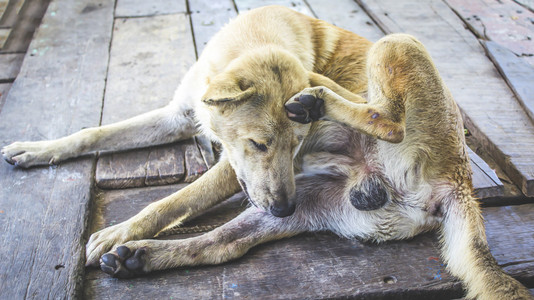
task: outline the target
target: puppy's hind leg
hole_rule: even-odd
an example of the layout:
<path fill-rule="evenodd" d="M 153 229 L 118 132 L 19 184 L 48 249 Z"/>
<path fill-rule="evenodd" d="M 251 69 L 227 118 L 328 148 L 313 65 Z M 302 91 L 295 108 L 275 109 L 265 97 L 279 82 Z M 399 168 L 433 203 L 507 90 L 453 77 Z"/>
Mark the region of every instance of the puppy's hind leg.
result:
<path fill-rule="evenodd" d="M 180 87 L 175 94 L 175 100 L 165 107 L 151 111 L 135 117 L 119 122 L 99 127 L 87 128 L 68 136 L 53 140 L 29 142 L 16 142 L 3 148 L 1 152 L 3 157 L 7 162 L 24 168 L 39 165 L 56 164 L 67 159 L 98 151 L 118 151 L 168 143 L 189 138 L 197 134 L 196 122 L 193 111 L 193 104 L 195 95 L 201 96 L 202 87 L 194 87 L 196 91 L 187 91 L 188 82 L 193 81 L 194 68 L 187 75 Z"/>
<path fill-rule="evenodd" d="M 472 299 L 534 299 L 527 289 L 501 269 L 490 252 L 485 233 L 482 215 L 475 199 L 465 193 L 457 192 L 451 194 L 444 200 L 443 211 L 444 219 L 441 231 L 442 253 L 452 274 L 462 279 L 467 287 L 467 298 Z"/>

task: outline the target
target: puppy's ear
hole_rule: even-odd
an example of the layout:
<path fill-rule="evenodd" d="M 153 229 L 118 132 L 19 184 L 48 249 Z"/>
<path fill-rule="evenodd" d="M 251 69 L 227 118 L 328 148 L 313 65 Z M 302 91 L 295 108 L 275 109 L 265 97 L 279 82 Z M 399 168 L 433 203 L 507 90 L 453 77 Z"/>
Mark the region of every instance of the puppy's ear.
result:
<path fill-rule="evenodd" d="M 203 102 L 208 105 L 239 104 L 250 98 L 256 93 L 256 89 L 250 84 L 246 84 L 241 81 L 235 80 L 235 78 L 227 78 L 230 76 L 217 76 L 214 80 L 209 83 L 208 89 L 202 98 Z"/>

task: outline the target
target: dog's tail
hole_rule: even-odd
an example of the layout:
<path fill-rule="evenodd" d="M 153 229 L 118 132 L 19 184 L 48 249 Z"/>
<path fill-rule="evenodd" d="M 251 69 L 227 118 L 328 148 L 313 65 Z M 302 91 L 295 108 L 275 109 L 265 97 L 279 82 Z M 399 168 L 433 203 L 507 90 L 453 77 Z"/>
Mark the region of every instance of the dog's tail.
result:
<path fill-rule="evenodd" d="M 482 215 L 478 204 L 469 191 L 464 193 L 459 192 L 447 197 L 449 202 L 444 207 L 443 215 L 444 219 L 441 231 L 442 254 L 452 274 L 462 279 L 467 290 L 467 298 L 472 299 L 534 299 L 526 288 L 502 270 L 498 265 L 495 259 L 491 254 L 487 243 Z"/>

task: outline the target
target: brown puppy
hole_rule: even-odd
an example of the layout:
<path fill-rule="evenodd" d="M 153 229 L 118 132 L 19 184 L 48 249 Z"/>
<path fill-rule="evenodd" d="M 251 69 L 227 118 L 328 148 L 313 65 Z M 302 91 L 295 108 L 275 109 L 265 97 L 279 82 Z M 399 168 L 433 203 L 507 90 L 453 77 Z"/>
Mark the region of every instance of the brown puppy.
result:
<path fill-rule="evenodd" d="M 305 231 L 330 230 L 342 236 L 379 241 L 408 238 L 427 230 L 440 229 L 444 256 L 450 271 L 466 282 L 468 297 L 484 299 L 530 299 L 528 291 L 499 268 L 489 251 L 479 208 L 472 196 L 471 171 L 465 148 L 461 117 L 455 104 L 424 47 L 411 36 L 399 34 L 385 37 L 374 45 L 352 33 L 281 7 L 264 7 L 239 16 L 214 37 L 198 61 L 187 74 L 169 106 L 116 124 L 83 130 L 70 136 L 53 141 L 13 143 L 1 151 L 8 162 L 24 167 L 56 162 L 97 150 L 119 150 L 164 143 L 191 137 L 200 131 L 222 145 L 223 151 L 220 162 L 194 183 L 174 194 L 150 205 L 129 220 L 93 234 L 87 245 L 87 264 L 100 264 L 104 271 L 118 277 L 129 277 L 156 270 L 183 266 L 219 263 L 242 256 L 250 248 L 260 243 L 294 235 Z M 152 237 L 169 225 L 195 216 L 241 189 L 245 190 L 253 206 L 232 221 L 202 236 L 183 240 L 139 240 Z M 367 92 L 369 101 L 358 95 Z"/>

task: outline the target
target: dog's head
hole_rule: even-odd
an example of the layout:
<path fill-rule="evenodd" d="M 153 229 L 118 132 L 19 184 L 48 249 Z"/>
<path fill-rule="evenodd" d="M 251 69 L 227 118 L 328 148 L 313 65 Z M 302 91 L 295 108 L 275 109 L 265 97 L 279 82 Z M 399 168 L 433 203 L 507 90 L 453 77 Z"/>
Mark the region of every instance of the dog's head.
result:
<path fill-rule="evenodd" d="M 204 115 L 199 117 L 202 121 L 203 129 L 220 141 L 223 146 L 224 154 L 234 169 L 241 185 L 252 204 L 271 212 L 275 216 L 282 217 L 291 215 L 295 208 L 295 185 L 293 160 L 311 125 L 294 122 L 288 119 L 284 105 L 289 98 L 310 85 L 307 72 L 299 60 L 289 53 L 282 50 L 261 50 L 240 57 L 232 62 L 223 72 L 210 79 L 207 91 L 201 100 L 205 106 L 202 110 Z"/>

